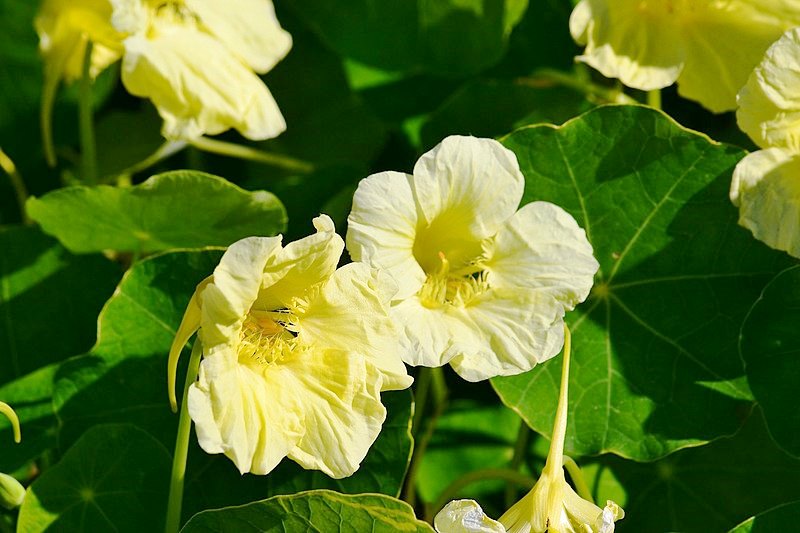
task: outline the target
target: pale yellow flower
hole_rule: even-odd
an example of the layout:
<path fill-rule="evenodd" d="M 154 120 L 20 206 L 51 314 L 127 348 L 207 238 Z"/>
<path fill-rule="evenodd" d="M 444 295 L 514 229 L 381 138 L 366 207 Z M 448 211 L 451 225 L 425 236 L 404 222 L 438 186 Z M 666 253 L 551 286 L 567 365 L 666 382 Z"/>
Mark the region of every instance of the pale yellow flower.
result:
<path fill-rule="evenodd" d="M 525 183 L 514 154 L 495 140 L 453 136 L 422 156 L 415 166 L 413 176 L 395 172 L 378 173 L 361 181 L 354 197 L 347 238 L 348 249 L 354 260 L 366 261 L 389 271 L 400 286 L 391 311 L 403 331 L 401 338 L 404 360 L 411 365 L 440 366 L 449 362 L 457 373 L 471 382 L 496 376 L 518 374 L 557 354 L 563 342 L 563 315 L 588 296 L 598 266 L 584 232 L 566 211 L 548 202 L 533 202 L 517 210 Z"/>
<path fill-rule="evenodd" d="M 292 44 L 290 35 L 279 26 L 271 0 L 112 0 L 114 26 L 125 35 L 122 80 L 127 90 L 134 95 L 151 99 L 164 121 L 163 135 L 169 139 L 191 139 L 206 134 L 218 134 L 235 127 L 246 138 L 261 140 L 275 137 L 285 130 L 286 124 L 270 92 L 256 73 L 265 73 L 287 54 Z"/>
<path fill-rule="evenodd" d="M 389 300 L 396 288 L 391 278 L 363 264 L 355 263 L 336 269 L 344 244 L 326 215 L 314 220 L 317 233 L 282 247 L 280 237 L 242 239 L 228 248 L 212 276 L 199 285 L 179 329 L 170 354 L 170 381 L 172 390 L 178 356 L 184 344 L 196 329 L 204 352 L 197 382 L 191 385 L 188 395 L 188 408 L 202 448 L 209 453 L 225 453 L 243 473 L 267 474 L 286 456 L 308 469 L 318 469 L 337 479 L 354 473 L 379 433 L 387 412 L 379 400 L 381 391 L 407 388 L 412 383 L 396 350 L 396 330 L 388 315 Z"/>
<path fill-rule="evenodd" d="M 539 479 L 530 492 L 513 506 L 497 521 L 482 517 L 483 513 L 478 504 L 471 500 L 452 502 L 437 515 L 435 523 L 440 533 L 613 533 L 616 521 L 624 518 L 624 511 L 612 501 L 608 501 L 603 510 L 590 501 L 584 499 L 567 483 L 564 472 L 564 442 L 566 434 L 570 353 L 570 333 L 565 329 L 564 357 L 560 392 L 551 444 L 545 466 Z"/>
<path fill-rule="evenodd" d="M 696 101 L 715 113 L 736 108 L 736 95 L 767 48 L 787 29 L 800 25 L 800 4 L 794 0 L 583 0 L 575 7 L 570 20 L 571 33 L 577 42 L 586 45 L 586 50 L 578 59 L 590 65 L 607 77 L 618 78 L 627 86 L 644 90 L 660 89 L 677 81 L 679 94 Z"/>

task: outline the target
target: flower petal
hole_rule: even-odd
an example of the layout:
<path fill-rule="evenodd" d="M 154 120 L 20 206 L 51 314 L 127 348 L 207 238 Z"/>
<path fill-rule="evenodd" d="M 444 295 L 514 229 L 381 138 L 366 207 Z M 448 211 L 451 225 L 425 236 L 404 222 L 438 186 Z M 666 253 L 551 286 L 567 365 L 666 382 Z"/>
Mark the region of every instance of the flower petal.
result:
<path fill-rule="evenodd" d="M 337 270 L 304 309 L 299 312 L 299 328 L 298 341 L 310 346 L 322 346 L 333 349 L 353 352 L 363 356 L 380 370 L 383 376 L 383 383 L 379 390 L 394 390 L 407 388 L 413 382 L 400 358 L 397 340 L 397 331 L 389 315 L 390 299 L 396 291 L 396 286 L 390 276 L 363 263 L 352 263 Z"/>
<path fill-rule="evenodd" d="M 249 237 L 232 244 L 223 255 L 213 274 L 213 280 L 199 293 L 201 312 L 201 326 L 199 334 L 206 351 L 220 344 L 232 346 L 238 343 L 241 324 L 259 294 L 264 266 L 270 257 L 276 253 L 280 246 L 281 237 Z"/>
<path fill-rule="evenodd" d="M 353 198 L 352 210 L 348 217 L 347 248 L 354 261 L 364 261 L 388 270 L 398 283 L 397 299 L 405 299 L 418 292 L 425 280 L 425 273 L 417 262 L 413 252 L 419 222 L 419 218 L 411 184 L 412 176 L 397 172 L 382 172 L 361 180 Z"/>
<path fill-rule="evenodd" d="M 734 172 L 731 189 L 731 199 L 740 209 L 739 224 L 751 231 L 755 237 L 773 248 L 786 251 L 792 256 L 800 258 L 800 156 L 779 148 L 772 148 L 749 154 L 738 163 Z"/>
<path fill-rule="evenodd" d="M 216 0 L 185 0 L 186 6 L 199 17 L 205 27 L 232 52 L 237 55 L 256 72 L 263 73 L 268 71 L 287 54 L 293 44 L 290 34 L 281 28 L 276 16 L 272 0 L 227 0 L 223 2 Z"/>
<path fill-rule="evenodd" d="M 548 202 L 533 202 L 524 206 L 506 221 L 495 237 L 485 245 L 487 260 L 484 265 L 488 273 L 487 279 L 492 287 L 517 287 L 543 289 L 569 310 L 587 297 L 593 284 L 593 278 L 599 267 L 585 233 L 572 216 L 561 208 Z"/>
<path fill-rule="evenodd" d="M 308 288 L 327 279 L 333 274 L 340 259 L 344 244 L 340 236 L 336 234 L 333 222 L 327 215 L 321 215 L 313 220 L 316 233 L 290 243 L 277 253 L 272 256 L 265 266 L 262 281 L 262 289 L 256 304 L 257 308 L 268 310 L 293 306 L 294 299 L 303 295 Z"/>
<path fill-rule="evenodd" d="M 514 288 L 496 288 L 478 295 L 465 309 L 479 339 L 467 350 L 450 360 L 451 367 L 465 380 L 475 382 L 498 376 L 515 375 L 530 370 L 534 366 L 557 355 L 563 345 L 563 323 L 564 307 L 547 292 Z"/>
<path fill-rule="evenodd" d="M 434 525 L 438 533 L 505 533 L 505 528 L 498 522 L 485 515 L 480 505 L 473 500 L 466 499 L 450 501 L 436 516 L 434 520 Z"/>
<path fill-rule="evenodd" d="M 386 416 L 386 410 L 380 400 L 381 372 L 358 354 L 336 350 L 309 350 L 286 365 L 296 385 L 295 391 L 304 411 L 305 434 L 288 455 L 306 469 L 317 469 L 336 479 L 348 476 L 356 471 L 379 433 Z"/>
<path fill-rule="evenodd" d="M 125 54 L 123 61 L 122 80 L 127 90 L 134 95 L 151 99 L 165 122 L 163 133 L 168 139 L 191 139 L 206 134 L 217 134 L 233 127 L 246 137 L 261 140 L 275 137 L 286 129 L 285 122 L 269 90 L 251 70 L 228 52 L 217 40 L 195 28 L 154 17 L 153 26 L 146 34 L 136 34 L 124 40 Z"/>
<path fill-rule="evenodd" d="M 746 84 L 739 93 L 738 98 L 739 108 L 737 112 L 737 120 L 740 127 L 762 148 L 775 147 L 785 147 L 800 153 L 800 28 L 789 31 L 770 47 L 762 61 L 751 74 Z"/>
<path fill-rule="evenodd" d="M 260 372 L 250 366 L 237 363 L 235 354 L 226 353 L 222 350 L 206 356 L 201 363 L 198 381 L 190 387 L 188 399 L 189 414 L 195 423 L 199 444 L 208 453 L 223 453 L 233 461 L 241 473 L 265 474 L 271 471 L 301 439 L 304 431 L 303 407 L 296 386 L 296 380 L 291 371 L 275 366 Z"/>
<path fill-rule="evenodd" d="M 685 55 L 680 38 L 680 31 L 666 11 L 655 8 L 649 10 L 638 0 L 582 0 L 574 9 L 570 18 L 570 30 L 573 37 L 578 43 L 587 45 L 584 54 L 576 58 L 601 72 L 604 76 L 621 80 L 627 86 L 643 90 L 653 90 L 669 86 L 677 80 L 682 69 Z"/>
<path fill-rule="evenodd" d="M 460 136 L 450 136 L 420 158 L 414 167 L 413 186 L 416 201 L 428 227 L 418 233 L 415 252 L 418 261 L 426 272 L 430 273 L 440 265 L 439 253 L 444 253 L 455 268 L 474 259 L 479 252 L 480 241 L 494 234 L 503 222 L 514 213 L 522 197 L 524 182 L 515 154 L 495 140 Z"/>

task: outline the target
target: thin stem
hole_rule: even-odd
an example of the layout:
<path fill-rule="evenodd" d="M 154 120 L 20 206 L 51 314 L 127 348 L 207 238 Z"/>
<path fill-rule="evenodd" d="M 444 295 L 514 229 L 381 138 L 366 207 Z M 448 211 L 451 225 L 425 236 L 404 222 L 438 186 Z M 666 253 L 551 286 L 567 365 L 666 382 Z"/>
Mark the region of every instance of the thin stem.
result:
<path fill-rule="evenodd" d="M 416 436 L 420 430 L 422 420 L 424 416 L 431 387 L 432 379 L 432 368 L 422 367 L 416 380 L 416 386 L 414 390 L 414 412 L 412 424 L 412 434 Z"/>
<path fill-rule="evenodd" d="M 18 417 L 13 409 L 7 404 L 3 402 L 0 402 L 0 414 L 6 416 L 11 423 L 14 436 L 14 440 L 17 444 L 21 442 L 21 432 L 20 425 Z"/>
<path fill-rule="evenodd" d="M 87 41 L 83 62 L 82 77 L 80 81 L 79 102 L 79 124 L 81 144 L 82 168 L 82 177 L 85 182 L 91 184 L 97 184 L 97 168 L 95 135 L 93 122 L 92 95 L 91 61 L 93 46 L 92 41 Z"/>
<path fill-rule="evenodd" d="M 165 533 L 174 533 L 179 532 L 180 525 L 182 501 L 191 425 L 191 419 L 188 412 L 187 401 L 189 388 L 196 380 L 202 353 L 201 342 L 196 338 L 191 354 L 184 387 L 173 461 L 167 511 Z"/>
<path fill-rule="evenodd" d="M 27 224 L 32 222 L 28 216 L 25 207 L 28 197 L 28 193 L 25 184 L 14 163 L 2 149 L 0 149 L 0 166 L 7 174 L 14 189 L 22 220 Z"/>
<path fill-rule="evenodd" d="M 251 161 L 278 167 L 288 170 L 305 174 L 313 172 L 314 166 L 307 162 L 287 156 L 263 151 L 248 146 L 212 139 L 205 137 L 200 137 L 189 141 L 191 145 L 203 151 Z"/>
<path fill-rule="evenodd" d="M 661 91 L 660 89 L 656 89 L 647 92 L 647 104 L 651 107 L 658 109 L 662 109 L 662 104 Z"/>
<path fill-rule="evenodd" d="M 586 481 L 580 468 L 572 458 L 568 456 L 564 456 L 563 460 L 564 462 L 564 466 L 569 474 L 577 493 L 584 499 L 591 502 L 594 501 L 591 491 Z"/>
<path fill-rule="evenodd" d="M 568 398 L 569 368 L 571 352 L 571 334 L 565 322 L 564 327 L 564 341 L 561 382 L 555 420 L 552 435 L 551 443 L 545 466 L 543 472 L 543 476 L 546 472 L 553 477 L 563 469 L 563 453 L 566 434 L 568 411 Z"/>
<path fill-rule="evenodd" d="M 157 150 L 143 160 L 128 167 L 119 173 L 119 176 L 129 176 L 143 171 L 157 164 L 167 158 L 185 149 L 188 144 L 185 140 L 167 141 L 160 146 Z"/>
<path fill-rule="evenodd" d="M 604 102 L 613 103 L 634 104 L 638 102 L 618 89 L 610 89 L 593 84 L 586 76 L 570 74 L 553 69 L 542 69 L 536 71 L 531 77 L 521 79 L 520 81 L 537 87 L 545 85 L 559 85 L 568 87 L 587 96 L 587 98 L 598 99 Z"/>
<path fill-rule="evenodd" d="M 510 469 L 514 471 L 518 471 L 524 460 L 527 451 L 530 434 L 530 429 L 524 421 L 520 420 L 520 426 L 515 443 L 513 455 L 511 460 Z M 514 486 L 508 485 L 505 491 L 505 503 L 507 508 L 511 506 L 515 500 L 516 492 Z"/>
<path fill-rule="evenodd" d="M 536 482 L 534 478 L 511 469 L 501 468 L 486 468 L 467 473 L 455 480 L 443 490 L 436 502 L 431 508 L 432 514 L 438 511 L 449 501 L 470 484 L 480 481 L 497 479 L 502 480 L 529 490 Z M 425 517 L 429 521 L 433 517 Z"/>

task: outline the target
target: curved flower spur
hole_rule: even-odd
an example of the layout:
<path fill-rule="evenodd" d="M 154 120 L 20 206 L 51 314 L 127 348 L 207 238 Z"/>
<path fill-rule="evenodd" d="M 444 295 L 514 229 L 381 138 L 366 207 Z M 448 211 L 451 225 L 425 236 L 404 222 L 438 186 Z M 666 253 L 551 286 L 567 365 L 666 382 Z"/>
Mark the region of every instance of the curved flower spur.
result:
<path fill-rule="evenodd" d="M 492 139 L 451 136 L 418 159 L 412 176 L 394 171 L 375 174 L 359 182 L 348 221 L 347 247 L 354 260 L 364 261 L 387 270 L 400 286 L 392 304 L 392 315 L 402 329 L 401 339 L 403 360 L 412 365 L 436 367 L 449 363 L 467 381 L 478 381 L 498 376 L 519 374 L 556 355 L 563 344 L 563 315 L 588 296 L 598 265 L 584 231 L 566 211 L 549 202 L 532 202 L 518 209 L 525 183 L 514 153 Z"/>
<path fill-rule="evenodd" d="M 283 246 L 280 237 L 243 239 L 230 246 L 211 276 L 200 284 L 191 300 L 172 346 L 169 362 L 170 400 L 175 409 L 174 383 L 178 358 L 185 343 L 196 330 L 203 354 L 198 380 L 189 387 L 188 412 L 195 423 L 199 444 L 207 453 L 224 453 L 242 473 L 267 474 L 286 456 L 308 469 L 317 469 L 336 479 L 353 474 L 380 432 L 387 413 L 379 398 L 382 391 L 407 388 L 412 382 L 397 352 L 397 333 L 388 314 L 389 301 L 396 289 L 391 278 L 359 262 L 336 269 L 344 245 L 330 218 L 324 215 L 313 220 L 318 233 Z"/>

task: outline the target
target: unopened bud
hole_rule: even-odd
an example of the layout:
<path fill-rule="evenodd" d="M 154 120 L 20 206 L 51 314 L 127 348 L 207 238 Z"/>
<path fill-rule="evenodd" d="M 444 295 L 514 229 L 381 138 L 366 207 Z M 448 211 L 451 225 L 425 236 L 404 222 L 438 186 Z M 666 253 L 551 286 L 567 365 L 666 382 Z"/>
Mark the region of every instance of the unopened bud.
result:
<path fill-rule="evenodd" d="M 22 484 L 13 477 L 3 473 L 0 473 L 0 505 L 10 510 L 20 506 L 24 499 L 26 491 Z"/>

